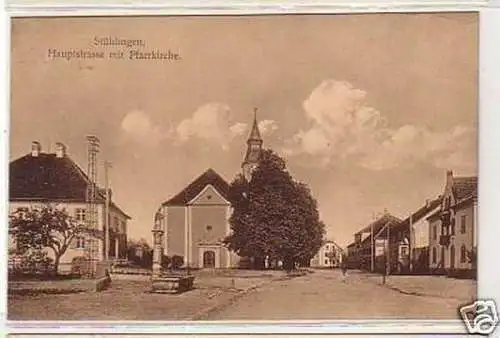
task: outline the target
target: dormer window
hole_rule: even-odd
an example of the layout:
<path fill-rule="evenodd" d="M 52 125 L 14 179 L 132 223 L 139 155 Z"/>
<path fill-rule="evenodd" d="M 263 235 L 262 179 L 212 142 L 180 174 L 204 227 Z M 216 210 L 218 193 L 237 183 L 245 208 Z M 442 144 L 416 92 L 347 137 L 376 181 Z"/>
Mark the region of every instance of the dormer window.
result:
<path fill-rule="evenodd" d="M 212 230 L 212 226 L 211 225 L 207 225 L 206 228 L 207 231 L 211 231 Z"/>

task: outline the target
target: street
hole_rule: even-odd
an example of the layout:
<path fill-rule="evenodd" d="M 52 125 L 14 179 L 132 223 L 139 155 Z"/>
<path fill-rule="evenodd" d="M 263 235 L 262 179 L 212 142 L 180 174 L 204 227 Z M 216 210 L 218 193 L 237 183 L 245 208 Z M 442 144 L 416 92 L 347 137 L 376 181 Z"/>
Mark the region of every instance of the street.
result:
<path fill-rule="evenodd" d="M 356 271 L 350 272 L 346 282 L 342 283 L 341 272 L 337 270 L 318 270 L 314 273 L 303 277 L 274 282 L 242 298 L 237 302 L 216 313 L 211 314 L 205 320 L 310 320 L 327 319 L 331 320 L 340 319 L 383 319 L 387 318 L 412 319 L 458 319 L 458 306 L 462 305 L 457 299 L 434 296 L 427 296 L 407 295 L 378 284 L 364 274 Z M 453 287 L 454 280 L 449 279 L 450 287 Z"/>

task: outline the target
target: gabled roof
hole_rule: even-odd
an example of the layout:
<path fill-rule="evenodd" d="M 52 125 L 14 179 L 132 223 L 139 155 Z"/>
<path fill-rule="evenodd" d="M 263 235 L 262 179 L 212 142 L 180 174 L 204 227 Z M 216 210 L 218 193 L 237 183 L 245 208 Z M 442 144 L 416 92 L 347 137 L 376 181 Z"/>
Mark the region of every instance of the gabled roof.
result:
<path fill-rule="evenodd" d="M 87 176 L 79 166 L 67 156 L 59 158 L 54 154 L 41 153 L 36 156 L 28 154 L 11 162 L 9 168 L 9 200 L 32 200 L 52 202 L 77 202 L 86 203 L 87 199 L 87 188 L 90 181 Z M 115 203 L 110 204 L 125 216 L 130 219 Z M 105 198 L 102 194 L 98 194 L 97 198 L 99 203 L 103 203 Z"/>
<path fill-rule="evenodd" d="M 361 230 L 364 232 L 370 231 L 370 235 L 369 235 L 361 242 L 361 246 L 371 241 L 372 236 L 371 231 L 371 227 L 373 223 L 373 234 L 377 239 L 376 235 L 384 228 L 386 224 L 390 223 L 395 224 L 399 224 L 402 220 L 388 213 L 385 213 L 384 215 L 368 226 Z"/>
<path fill-rule="evenodd" d="M 442 196 L 440 196 L 435 199 L 427 203 L 423 206 L 413 213 L 411 215 L 394 227 L 395 230 L 398 230 L 403 229 L 409 227 L 410 221 L 410 216 L 411 218 L 412 223 L 413 223 L 417 222 L 428 215 L 432 212 L 437 208 L 439 207 L 442 201 Z"/>
<path fill-rule="evenodd" d="M 222 197 L 229 201 L 229 184 L 216 172 L 210 168 L 201 175 L 193 181 L 184 189 L 179 193 L 170 199 L 161 204 L 164 206 L 185 206 L 194 198 L 208 185 L 212 185 Z"/>
<path fill-rule="evenodd" d="M 453 192 L 455 196 L 458 201 L 468 198 L 473 197 L 477 197 L 477 186 L 478 182 L 477 177 L 453 177 Z"/>

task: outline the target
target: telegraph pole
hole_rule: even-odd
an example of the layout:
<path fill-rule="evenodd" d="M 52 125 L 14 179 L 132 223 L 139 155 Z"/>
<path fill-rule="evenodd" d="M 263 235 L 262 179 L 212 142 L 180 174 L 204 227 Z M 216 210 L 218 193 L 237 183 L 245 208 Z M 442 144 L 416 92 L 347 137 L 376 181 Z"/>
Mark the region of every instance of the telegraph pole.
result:
<path fill-rule="evenodd" d="M 413 247 L 413 220 L 412 218 L 413 214 L 410 214 L 409 221 L 409 239 L 408 243 L 409 251 L 409 263 L 410 273 L 413 272 L 413 251 L 412 253 Z"/>
<path fill-rule="evenodd" d="M 110 207 L 109 181 L 109 169 L 111 168 L 111 164 L 109 161 L 105 161 L 104 164 L 105 186 L 105 199 L 106 197 L 105 206 L 105 215 L 104 219 L 105 231 L 105 257 L 106 263 L 109 259 L 110 243 L 110 219 L 109 215 Z"/>
<path fill-rule="evenodd" d="M 99 250 L 97 241 L 93 232 L 97 230 L 97 212 L 96 208 L 97 190 L 97 153 L 99 152 L 100 142 L 96 136 L 90 135 L 86 137 L 88 144 L 88 149 L 87 158 L 88 170 L 87 174 L 89 179 L 89 183 L 87 189 L 87 215 L 86 217 L 87 229 L 90 233 L 87 240 L 89 245 L 88 251 L 89 263 L 89 269 L 88 273 L 91 277 L 95 277 L 98 257 L 98 252 Z"/>
<path fill-rule="evenodd" d="M 371 217 L 373 218 L 371 224 L 371 272 L 374 272 L 375 268 L 375 250 L 374 246 L 375 242 L 374 235 L 374 228 L 375 216 Z"/>

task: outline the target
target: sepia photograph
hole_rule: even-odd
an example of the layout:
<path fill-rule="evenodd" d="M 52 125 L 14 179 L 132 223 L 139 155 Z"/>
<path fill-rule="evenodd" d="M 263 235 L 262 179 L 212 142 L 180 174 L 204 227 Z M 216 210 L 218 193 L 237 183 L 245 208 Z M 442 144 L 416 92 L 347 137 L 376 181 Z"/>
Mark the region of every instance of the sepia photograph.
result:
<path fill-rule="evenodd" d="M 397 13 L 298 15 L 18 17 L 11 19 L 10 84 L 10 124 L 7 318 L 11 321 L 195 321 L 374 320 L 468 320 L 480 311 L 496 311 L 493 303 L 477 303 L 478 197 L 478 84 L 479 15 L 475 12 Z"/>

